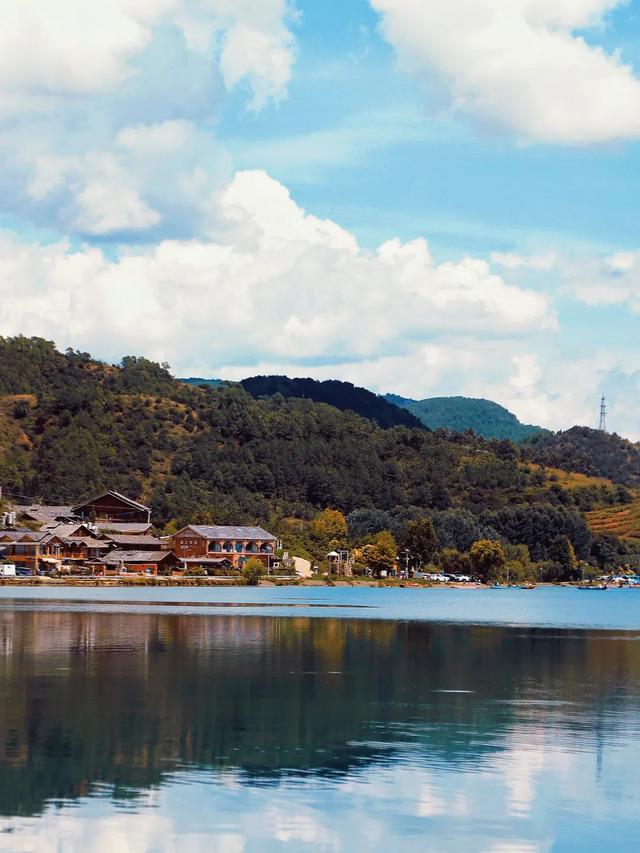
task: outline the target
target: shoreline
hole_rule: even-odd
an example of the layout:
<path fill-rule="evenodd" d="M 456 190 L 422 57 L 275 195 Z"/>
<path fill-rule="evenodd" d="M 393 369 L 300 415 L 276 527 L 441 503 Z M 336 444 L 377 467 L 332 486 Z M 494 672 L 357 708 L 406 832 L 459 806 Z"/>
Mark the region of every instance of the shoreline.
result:
<path fill-rule="evenodd" d="M 45 577 L 10 577 L 0 578 L 0 587 L 22 587 L 116 588 L 120 587 L 127 588 L 230 587 L 248 587 L 247 583 L 238 578 L 209 578 L 117 577 L 112 576 L 103 578 L 97 577 L 51 578 Z M 324 580 L 304 578 L 284 578 L 270 579 L 264 578 L 254 588 L 286 587 L 353 588 L 423 589 L 436 590 L 489 590 L 491 585 L 479 583 L 434 583 L 409 580 L 398 581 L 363 579 L 344 579 L 328 582 Z M 558 583 L 540 582 L 535 587 L 575 587 L 576 584 L 566 582 Z M 509 588 L 517 589 L 521 587 L 517 584 Z"/>

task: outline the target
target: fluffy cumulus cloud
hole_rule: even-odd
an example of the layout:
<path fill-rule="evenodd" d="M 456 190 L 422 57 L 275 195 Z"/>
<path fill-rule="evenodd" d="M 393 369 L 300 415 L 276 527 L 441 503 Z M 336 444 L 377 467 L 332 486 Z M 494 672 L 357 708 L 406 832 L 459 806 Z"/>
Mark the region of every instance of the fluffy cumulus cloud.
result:
<path fill-rule="evenodd" d="M 555 316 L 546 296 L 509 284 L 484 261 L 468 257 L 458 262 L 434 263 L 424 238 L 405 243 L 392 239 L 372 251 L 362 249 L 353 236 L 335 223 L 304 213 L 283 186 L 262 172 L 241 172 L 216 196 L 216 234 L 207 240 L 167 240 L 143 249 L 129 249 L 113 260 L 96 246 L 72 250 L 63 242 L 50 245 L 26 244 L 5 232 L 0 253 L 0 286 L 3 298 L 0 304 L 0 333 L 48 334 L 53 326 L 64 330 L 62 343 L 115 355 L 134 349 L 172 362 L 178 369 L 192 366 L 212 370 L 223 365 L 242 364 L 249 352 L 254 359 L 334 361 L 368 359 L 380 351 L 400 351 L 427 335 L 478 334 L 505 336 L 555 328 Z M 9 298 L 20 289 L 21 300 Z"/>
<path fill-rule="evenodd" d="M 370 0 L 372 7 L 381 14 L 381 32 L 396 49 L 403 66 L 421 75 L 446 92 L 455 111 L 469 116 L 482 125 L 506 129 L 527 140 L 568 143 L 592 143 L 640 137 L 640 80 L 616 52 L 611 54 L 585 40 L 585 30 L 605 26 L 607 13 L 624 4 L 626 0 L 474 0 L 473 4 L 466 0 Z"/>

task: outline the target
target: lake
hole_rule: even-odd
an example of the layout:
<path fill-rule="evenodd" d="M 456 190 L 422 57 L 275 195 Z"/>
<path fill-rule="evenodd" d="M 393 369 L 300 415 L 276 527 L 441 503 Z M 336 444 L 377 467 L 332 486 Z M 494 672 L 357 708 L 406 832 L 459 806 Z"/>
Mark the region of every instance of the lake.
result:
<path fill-rule="evenodd" d="M 0 591 L 0 850 L 141 853 L 153 851 L 389 850 L 482 851 L 635 851 L 640 823 L 640 591 L 581 592 L 568 589 L 496 591 L 323 588 L 176 588 L 159 590 L 2 587 Z"/>

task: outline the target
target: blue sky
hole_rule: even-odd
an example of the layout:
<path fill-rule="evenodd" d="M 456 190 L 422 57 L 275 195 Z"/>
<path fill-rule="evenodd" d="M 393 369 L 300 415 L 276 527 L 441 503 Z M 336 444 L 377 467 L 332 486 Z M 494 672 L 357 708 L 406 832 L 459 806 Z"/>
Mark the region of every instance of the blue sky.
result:
<path fill-rule="evenodd" d="M 79 0 L 60 0 L 54 13 L 35 0 L 16 5 L 0 0 L 6 26 L 0 37 L 0 292 L 0 334 L 40 334 L 113 361 L 130 352 L 170 361 L 176 374 L 239 377 L 263 371 L 348 379 L 371 388 L 417 397 L 456 394 L 494 398 L 526 420 L 557 428 L 596 421 L 600 393 L 609 394 L 612 428 L 640 439 L 638 316 L 640 312 L 640 248 L 637 231 L 640 172 L 640 4 L 615 0 L 494 0 L 351 0 L 96 0 L 90 10 Z"/>
<path fill-rule="evenodd" d="M 363 244 L 374 245 L 388 237 L 390 229 L 404 240 L 428 233 L 431 246 L 448 257 L 454 252 L 526 249 L 561 241 L 572 248 L 601 246 L 604 250 L 637 246 L 637 201 L 640 189 L 640 146 L 615 142 L 593 146 L 554 146 L 546 144 L 523 144 L 490 131 L 479 134 L 444 112 L 429 113 L 425 88 L 418 79 L 398 70 L 395 51 L 380 37 L 375 14 L 367 2 L 298 3 L 302 18 L 295 30 L 300 58 L 286 100 L 258 114 L 246 112 L 244 93 L 238 92 L 228 103 L 220 124 L 220 137 L 228 142 L 238 168 L 264 168 L 288 186 L 303 207 L 338 221 L 358 235 Z M 640 35 L 640 19 L 629 9 L 611 18 L 604 42 L 617 50 L 621 45 L 627 62 L 640 53 L 627 31 L 628 18 L 636 21 L 636 33 Z M 314 137 L 333 133 L 333 151 L 314 144 Z M 292 152 L 302 138 L 308 140 L 306 152 Z M 607 214 L 603 216 L 602 202 L 606 196 Z"/>

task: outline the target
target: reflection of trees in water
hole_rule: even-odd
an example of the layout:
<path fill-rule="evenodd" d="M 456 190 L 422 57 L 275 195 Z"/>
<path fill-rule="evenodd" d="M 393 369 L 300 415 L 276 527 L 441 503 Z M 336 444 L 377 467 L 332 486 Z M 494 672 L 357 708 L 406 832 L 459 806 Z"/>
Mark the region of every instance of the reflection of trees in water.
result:
<path fill-rule="evenodd" d="M 160 783 L 164 775 L 185 764 L 213 770 L 236 769 L 247 781 L 268 783 L 285 773 L 342 774 L 373 763 L 393 760 L 400 742 L 426 761 L 469 765 L 504 747 L 504 735 L 515 725 L 591 728 L 606 706 L 609 724 L 614 725 L 640 687 L 640 644 L 611 639 L 603 634 L 445 625 L 296 618 L 170 616 L 8 611 L 0 617 L 0 734 L 4 758 L 0 775 L 0 810 L 7 815 L 39 812 L 47 800 L 83 796 L 96 782 L 112 786 L 116 797 Z"/>

